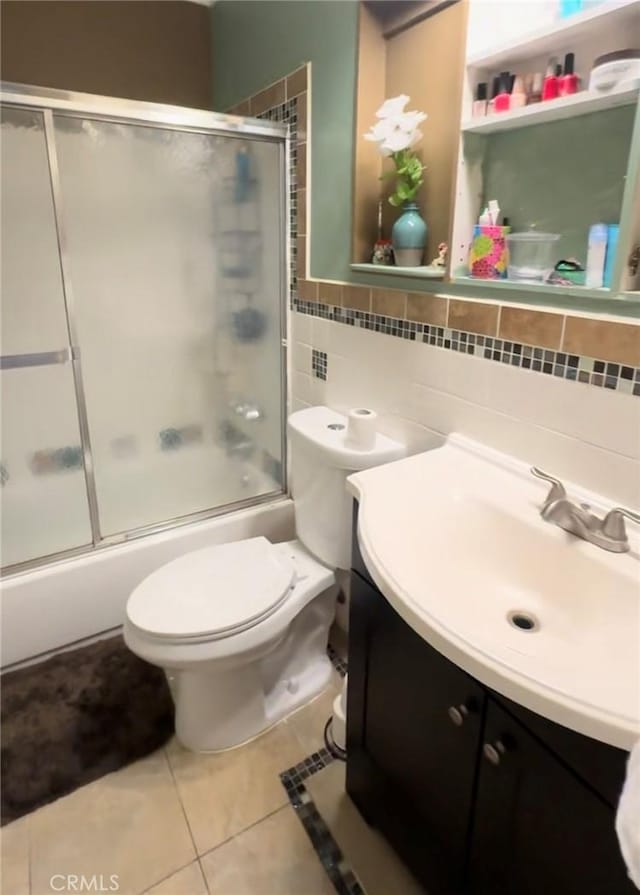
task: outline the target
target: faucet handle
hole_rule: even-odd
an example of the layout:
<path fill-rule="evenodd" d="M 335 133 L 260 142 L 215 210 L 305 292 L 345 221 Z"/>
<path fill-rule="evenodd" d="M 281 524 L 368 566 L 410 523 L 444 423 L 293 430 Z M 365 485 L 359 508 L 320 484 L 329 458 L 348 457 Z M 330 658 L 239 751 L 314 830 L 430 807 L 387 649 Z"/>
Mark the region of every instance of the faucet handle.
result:
<path fill-rule="evenodd" d="M 532 466 L 530 471 L 535 476 L 550 483 L 552 487 L 549 492 L 545 501 L 545 505 L 549 504 L 552 502 L 566 497 L 566 491 L 564 486 L 561 481 L 540 469 L 534 466 Z"/>
<path fill-rule="evenodd" d="M 606 515 L 602 523 L 602 533 L 613 540 L 623 542 L 627 542 L 627 537 L 624 519 L 629 519 L 640 525 L 640 515 L 630 510 L 621 507 L 617 507 L 610 510 Z"/>

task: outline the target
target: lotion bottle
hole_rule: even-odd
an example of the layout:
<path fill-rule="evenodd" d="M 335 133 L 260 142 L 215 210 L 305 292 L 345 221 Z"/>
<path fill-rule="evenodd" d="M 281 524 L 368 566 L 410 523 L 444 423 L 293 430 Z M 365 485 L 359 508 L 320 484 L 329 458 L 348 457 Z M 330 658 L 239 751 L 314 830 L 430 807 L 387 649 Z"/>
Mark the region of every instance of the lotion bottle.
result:
<path fill-rule="evenodd" d="M 587 260 L 586 269 L 586 278 L 585 285 L 589 288 L 601 288 L 604 283 L 604 274 L 606 258 L 608 237 L 608 229 L 606 224 L 602 223 L 597 223 L 592 225 L 589 231 Z"/>

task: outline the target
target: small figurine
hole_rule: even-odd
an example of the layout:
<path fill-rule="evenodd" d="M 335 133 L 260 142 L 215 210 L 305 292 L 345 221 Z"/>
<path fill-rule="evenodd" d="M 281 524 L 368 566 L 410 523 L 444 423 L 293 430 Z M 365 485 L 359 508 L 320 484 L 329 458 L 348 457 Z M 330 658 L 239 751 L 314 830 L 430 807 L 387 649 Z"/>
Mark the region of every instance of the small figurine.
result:
<path fill-rule="evenodd" d="M 431 265 L 433 267 L 445 268 L 447 261 L 448 245 L 444 242 L 438 243 L 438 256 L 432 260 Z"/>
<path fill-rule="evenodd" d="M 393 264 L 393 251 L 391 241 L 387 239 L 378 239 L 374 245 L 374 248 L 372 258 L 372 263 L 376 265 L 384 265 L 388 266 Z"/>

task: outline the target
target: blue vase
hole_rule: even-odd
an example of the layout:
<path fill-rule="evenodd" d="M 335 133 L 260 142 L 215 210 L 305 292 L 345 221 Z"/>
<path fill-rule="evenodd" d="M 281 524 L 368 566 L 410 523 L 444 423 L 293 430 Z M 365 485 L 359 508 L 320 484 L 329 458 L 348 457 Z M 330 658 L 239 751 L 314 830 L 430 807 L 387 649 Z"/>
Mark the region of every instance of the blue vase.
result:
<path fill-rule="evenodd" d="M 401 215 L 395 222 L 392 229 L 392 242 L 396 265 L 404 267 L 416 267 L 422 264 L 428 229 L 426 223 L 419 213 L 417 204 L 413 202 L 407 202 Z"/>

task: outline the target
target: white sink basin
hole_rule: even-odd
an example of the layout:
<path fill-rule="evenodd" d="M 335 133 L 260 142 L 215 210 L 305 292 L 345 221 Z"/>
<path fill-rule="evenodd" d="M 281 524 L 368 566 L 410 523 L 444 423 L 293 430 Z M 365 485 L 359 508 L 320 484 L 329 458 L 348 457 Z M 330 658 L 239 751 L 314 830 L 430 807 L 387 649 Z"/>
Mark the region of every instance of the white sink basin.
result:
<path fill-rule="evenodd" d="M 557 722 L 626 750 L 640 737 L 640 552 L 636 533 L 630 530 L 631 553 L 614 555 L 569 534 L 541 518 L 538 511 L 550 486 L 531 476 L 527 466 L 459 436 L 452 436 L 443 448 L 350 476 L 349 487 L 360 502 L 358 537 L 361 551 L 374 581 L 393 606 L 414 630 L 450 659 L 494 690 Z M 590 503 L 599 514 L 607 509 L 600 499 L 568 484 L 569 497 Z M 525 631 L 509 620 L 516 613 L 535 626 Z"/>

